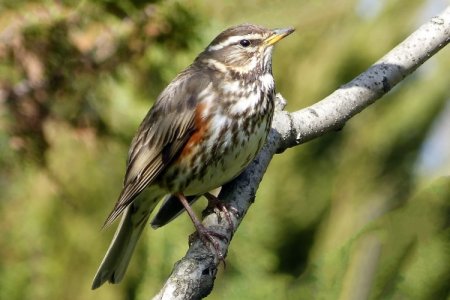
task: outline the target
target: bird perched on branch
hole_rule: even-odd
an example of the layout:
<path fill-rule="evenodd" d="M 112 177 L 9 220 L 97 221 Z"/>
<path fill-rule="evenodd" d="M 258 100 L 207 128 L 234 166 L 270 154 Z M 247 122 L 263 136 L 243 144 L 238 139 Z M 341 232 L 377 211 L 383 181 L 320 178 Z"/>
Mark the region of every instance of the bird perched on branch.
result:
<path fill-rule="evenodd" d="M 272 72 L 272 53 L 274 44 L 295 30 L 291 28 L 270 30 L 256 25 L 245 24 L 229 28 L 218 35 L 198 57 L 165 88 L 142 122 L 130 146 L 123 188 L 118 200 L 104 224 L 109 226 L 119 215 L 123 214 L 119 227 L 94 279 L 92 289 L 97 288 L 107 281 L 117 283 L 123 278 L 137 242 L 153 210 L 162 197 L 167 196 L 164 204 L 152 223 L 153 228 L 164 225 L 185 209 L 195 225 L 197 233 L 204 243 L 213 245 L 217 254 L 221 256 L 216 239 L 220 235 L 206 229 L 191 209 L 190 204 L 205 193 L 211 201 L 212 196 L 208 192 L 228 182 L 240 174 L 255 157 L 262 147 L 270 130 L 274 109 L 275 87 Z M 137 197 L 146 188 L 148 197 Z"/>

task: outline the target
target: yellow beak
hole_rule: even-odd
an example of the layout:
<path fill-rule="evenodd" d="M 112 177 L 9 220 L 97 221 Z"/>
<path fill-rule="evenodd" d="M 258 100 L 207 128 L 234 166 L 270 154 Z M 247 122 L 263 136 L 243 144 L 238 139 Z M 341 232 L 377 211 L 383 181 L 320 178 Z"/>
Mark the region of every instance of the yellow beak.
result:
<path fill-rule="evenodd" d="M 293 32 L 294 32 L 295 29 L 293 28 L 287 28 L 285 29 L 274 29 L 269 37 L 264 40 L 264 43 L 268 46 L 272 45 L 276 43 L 285 37 Z"/>

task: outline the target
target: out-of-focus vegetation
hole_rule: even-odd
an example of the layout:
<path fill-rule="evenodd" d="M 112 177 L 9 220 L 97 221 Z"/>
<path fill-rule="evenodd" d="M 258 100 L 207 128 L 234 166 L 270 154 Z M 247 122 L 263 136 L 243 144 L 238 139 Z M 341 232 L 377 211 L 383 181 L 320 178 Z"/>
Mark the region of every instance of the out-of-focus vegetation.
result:
<path fill-rule="evenodd" d="M 432 1 L 408 0 L 382 1 L 330 0 L 308 1 L 225 1 L 221 2 L 181 1 L 29 1 L 3 0 L 0 6 L 0 299 L 148 299 L 157 291 L 168 275 L 174 262 L 186 252 L 188 235 L 194 230 L 187 216 L 182 216 L 165 228 L 145 231 L 124 281 L 119 285 L 106 285 L 95 291 L 90 290 L 91 281 L 111 239 L 114 229 L 100 230 L 120 191 L 128 145 L 138 125 L 157 95 L 170 80 L 189 63 L 215 35 L 228 26 L 248 21 L 270 27 L 295 26 L 298 32 L 278 45 L 274 59 L 274 70 L 278 89 L 289 101 L 288 110 L 295 110 L 319 100 L 372 64 L 424 21 L 422 17 Z M 215 288 L 209 299 L 412 299 L 447 299 L 450 279 L 449 223 L 450 178 L 419 177 L 416 171 L 420 152 L 435 120 L 449 98 L 449 50 L 444 49 L 386 97 L 350 121 L 342 131 L 327 135 L 277 156 L 272 163 L 260 188 L 254 205 L 234 238 L 227 260 L 227 269 L 219 273 Z M 200 211 L 205 202 L 195 205 Z"/>

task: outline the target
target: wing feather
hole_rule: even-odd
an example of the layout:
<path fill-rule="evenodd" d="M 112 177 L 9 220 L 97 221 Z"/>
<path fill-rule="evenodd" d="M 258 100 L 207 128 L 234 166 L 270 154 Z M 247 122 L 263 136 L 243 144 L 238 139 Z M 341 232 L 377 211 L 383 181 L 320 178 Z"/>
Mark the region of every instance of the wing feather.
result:
<path fill-rule="evenodd" d="M 160 175 L 180 151 L 195 130 L 195 104 L 199 102 L 198 95 L 209 83 L 208 76 L 203 72 L 199 72 L 191 67 L 180 74 L 161 94 L 155 104 L 148 113 L 141 124 L 131 144 L 128 155 L 127 166 L 123 189 L 114 208 L 106 220 L 104 226 L 111 224 L 136 197 Z"/>

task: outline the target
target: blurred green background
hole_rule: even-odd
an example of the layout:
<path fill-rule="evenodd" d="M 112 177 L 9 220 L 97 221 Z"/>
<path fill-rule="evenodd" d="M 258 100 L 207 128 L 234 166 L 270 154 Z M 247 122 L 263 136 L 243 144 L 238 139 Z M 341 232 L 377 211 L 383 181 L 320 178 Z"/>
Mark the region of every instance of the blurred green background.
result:
<path fill-rule="evenodd" d="M 231 25 L 249 22 L 272 27 L 294 26 L 298 31 L 277 46 L 274 57 L 274 72 L 278 89 L 289 102 L 287 109 L 291 111 L 305 107 L 321 99 L 368 67 L 446 5 L 444 1 L 399 0 L 233 1 L 46 1 L 1 0 L 0 9 L 0 299 L 149 299 L 159 290 L 175 262 L 184 255 L 193 226 L 185 215 L 162 229 L 145 231 L 124 281 L 118 285 L 106 285 L 95 291 L 90 290 L 91 281 L 113 235 L 114 228 L 102 231 L 101 226 L 120 192 L 128 146 L 137 127 L 159 92 L 221 31 Z M 275 157 L 259 189 L 256 200 L 233 240 L 227 259 L 227 268 L 219 272 L 214 291 L 208 299 L 413 299 L 448 299 L 450 276 L 450 104 L 450 50 L 444 49 L 381 100 L 351 120 L 342 131 L 329 134 Z M 206 206 L 203 199 L 195 207 L 199 211 Z"/>

